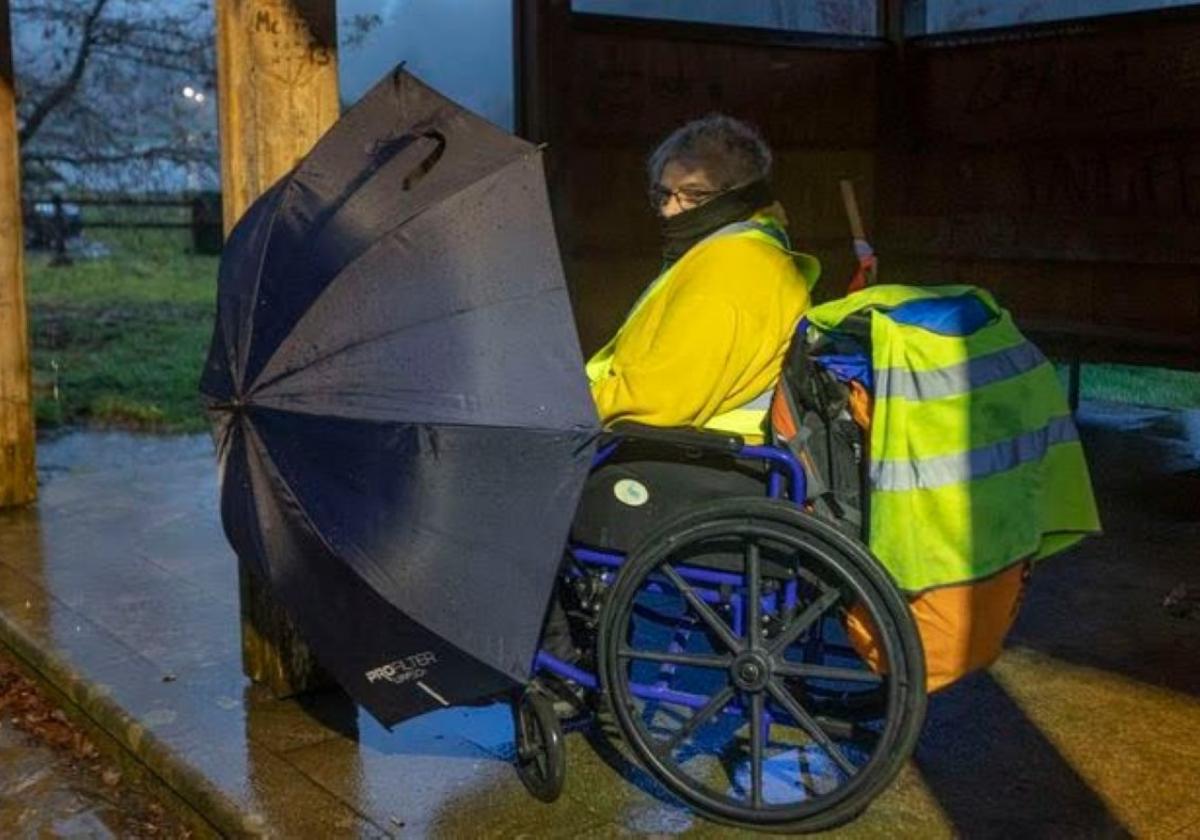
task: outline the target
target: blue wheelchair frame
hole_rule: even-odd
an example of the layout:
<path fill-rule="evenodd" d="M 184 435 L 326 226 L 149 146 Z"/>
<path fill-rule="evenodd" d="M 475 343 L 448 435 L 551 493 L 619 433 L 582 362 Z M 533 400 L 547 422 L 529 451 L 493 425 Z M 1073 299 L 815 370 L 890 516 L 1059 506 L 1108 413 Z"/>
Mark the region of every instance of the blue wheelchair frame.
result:
<path fill-rule="evenodd" d="M 807 496 L 807 479 L 802 465 L 790 451 L 776 446 L 743 444 L 740 449 L 727 451 L 731 457 L 766 462 L 769 470 L 767 497 L 774 499 L 786 498 L 799 507 Z M 696 593 L 707 603 L 720 603 L 723 599 L 720 587 L 744 587 L 748 584 L 742 575 L 681 565 L 676 572 L 690 584 L 696 584 Z M 592 548 L 568 542 L 567 551 L 583 566 L 597 570 L 605 583 L 610 583 L 627 558 L 625 553 Z M 660 684 L 631 683 L 629 687 L 632 694 L 640 699 L 678 704 L 698 710 L 704 708 L 711 699 L 706 696 L 674 690 Z M 594 692 L 600 688 L 598 675 L 564 662 L 543 649 L 536 654 L 534 670 L 552 673 L 561 678 L 572 680 Z M 733 631 L 739 638 L 745 635 L 744 619 L 745 607 L 743 594 L 734 594 L 730 596 Z M 619 437 L 602 446 L 593 458 L 592 470 L 599 468 L 611 458 L 626 438 Z M 782 593 L 784 610 L 792 610 L 798 603 L 797 583 L 793 580 L 786 584 Z M 771 592 L 760 599 L 765 610 L 773 612 L 777 606 L 777 595 Z"/>

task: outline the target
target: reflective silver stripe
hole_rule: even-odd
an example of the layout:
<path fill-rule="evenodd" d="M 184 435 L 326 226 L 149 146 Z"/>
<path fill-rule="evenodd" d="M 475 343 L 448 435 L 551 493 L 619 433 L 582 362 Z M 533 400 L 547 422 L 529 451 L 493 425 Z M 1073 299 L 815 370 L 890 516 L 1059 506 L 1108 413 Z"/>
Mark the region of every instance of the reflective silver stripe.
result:
<path fill-rule="evenodd" d="M 704 241 L 725 235 L 753 231 L 758 231 L 766 233 L 766 225 L 749 220 L 744 220 L 725 225 L 713 233 L 706 237 Z"/>
<path fill-rule="evenodd" d="M 752 400 L 711 418 L 708 425 L 714 423 L 718 424 L 713 428 L 726 428 L 729 423 L 742 423 L 750 421 L 760 422 L 769 411 L 774 390 L 773 386 Z M 754 417 L 747 417 L 742 413 L 752 414 Z"/>
<path fill-rule="evenodd" d="M 914 371 L 902 367 L 882 368 L 876 372 L 876 396 L 880 398 L 898 397 L 914 401 L 931 400 L 960 394 L 1029 372 L 1047 362 L 1040 350 L 1027 341 L 1016 346 L 968 360 L 952 366 L 926 371 Z"/>
<path fill-rule="evenodd" d="M 780 228 L 776 228 L 769 225 L 751 220 L 737 221 L 724 226 L 703 239 L 701 243 L 726 235 L 755 231 L 762 233 L 769 237 L 780 247 L 786 251 L 790 251 L 790 242 L 785 231 Z"/>
<path fill-rule="evenodd" d="M 737 410 L 745 410 L 766 411 L 770 409 L 775 387 L 773 386 L 749 402 L 739 407 Z"/>
<path fill-rule="evenodd" d="M 727 224 L 708 236 L 706 240 L 718 237 L 719 236 L 755 230 L 761 230 L 762 226 L 760 224 L 747 220 Z"/>
<path fill-rule="evenodd" d="M 933 489 L 947 485 L 979 479 L 1014 468 L 1022 464 L 1043 458 L 1051 446 L 1078 440 L 1078 432 L 1071 417 L 1067 415 L 1051 419 L 1045 427 L 966 452 L 915 460 L 872 460 L 870 474 L 873 489 L 885 491 L 905 491 L 919 489 Z"/>

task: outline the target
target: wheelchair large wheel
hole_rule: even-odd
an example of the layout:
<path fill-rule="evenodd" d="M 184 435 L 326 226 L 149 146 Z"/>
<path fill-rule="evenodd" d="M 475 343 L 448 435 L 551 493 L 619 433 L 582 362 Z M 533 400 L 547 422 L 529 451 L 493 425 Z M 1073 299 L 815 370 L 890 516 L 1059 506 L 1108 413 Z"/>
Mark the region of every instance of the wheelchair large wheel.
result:
<path fill-rule="evenodd" d="M 536 689 L 527 689 L 514 701 L 513 710 L 516 748 L 516 767 L 519 778 L 530 793 L 539 800 L 550 803 L 558 799 L 564 787 L 566 768 L 566 747 L 560 723 L 549 698 Z"/>
<path fill-rule="evenodd" d="M 894 778 L 913 751 L 925 716 L 924 667 L 919 638 L 904 598 L 864 546 L 791 505 L 761 498 L 731 498 L 699 507 L 663 524 L 628 556 L 604 609 L 599 644 L 601 679 L 621 731 L 648 769 L 691 807 L 717 821 L 775 831 L 817 831 L 856 817 Z M 869 619 L 882 660 L 875 671 L 858 656 L 846 637 L 845 618 L 852 608 Z"/>

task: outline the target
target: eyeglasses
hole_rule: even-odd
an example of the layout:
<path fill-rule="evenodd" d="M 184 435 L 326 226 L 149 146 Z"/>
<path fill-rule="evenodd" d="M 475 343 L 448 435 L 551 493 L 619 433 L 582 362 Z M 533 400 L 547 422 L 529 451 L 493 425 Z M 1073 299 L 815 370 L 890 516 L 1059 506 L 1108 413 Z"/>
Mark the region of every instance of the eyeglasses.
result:
<path fill-rule="evenodd" d="M 673 198 L 677 200 L 681 206 L 687 208 L 699 206 L 728 191 L 728 188 L 711 190 L 683 187 L 673 190 L 668 189 L 660 184 L 654 184 L 649 189 L 649 198 L 652 209 L 659 210 Z"/>

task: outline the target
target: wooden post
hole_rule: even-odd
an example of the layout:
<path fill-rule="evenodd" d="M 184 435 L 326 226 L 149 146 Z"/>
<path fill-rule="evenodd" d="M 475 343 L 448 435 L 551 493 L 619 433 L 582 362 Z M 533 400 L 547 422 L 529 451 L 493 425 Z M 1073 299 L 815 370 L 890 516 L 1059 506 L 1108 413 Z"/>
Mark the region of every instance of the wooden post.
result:
<path fill-rule="evenodd" d="M 35 438 L 32 406 L 30 358 L 23 267 L 23 231 L 20 194 L 19 146 L 16 122 L 15 93 L 8 0 L 0 0 L 0 508 L 32 502 L 36 497 Z"/>
<path fill-rule="evenodd" d="M 339 116 L 336 58 L 335 0 L 217 0 L 218 76 L 224 222 L 227 234 L 247 207 L 311 149 L 314 143 Z"/>
<path fill-rule="evenodd" d="M 567 170 L 563 155 L 565 121 L 562 90 L 570 72 L 566 67 L 572 45 L 570 0 L 514 0 L 513 26 L 515 133 L 528 141 L 547 145 L 543 159 L 552 209 L 558 223 L 555 227 L 559 250 L 567 262 L 567 283 L 572 299 L 576 295 L 574 266 L 570 261 L 574 251 L 571 239 L 572 226 L 569 222 Z"/>
<path fill-rule="evenodd" d="M 902 48 L 905 38 L 911 34 L 908 20 L 915 19 L 920 21 L 920 28 L 923 33 L 925 8 L 924 0 L 877 0 L 878 34 L 898 48 Z"/>
<path fill-rule="evenodd" d="M 226 236 L 249 205 L 301 159 L 339 115 L 336 57 L 335 0 L 220 0 L 216 3 L 218 76 L 223 213 Z M 244 672 L 253 680 L 264 683 L 279 697 L 314 689 L 328 682 L 269 590 L 239 561 Z"/>
<path fill-rule="evenodd" d="M 910 107 L 910 75 L 906 44 L 908 33 L 924 29 L 924 3 L 919 0 L 878 0 L 879 20 L 879 35 L 887 40 L 889 48 L 881 55 L 879 61 L 877 119 L 878 137 L 871 190 L 871 216 L 868 221 L 875 245 L 886 260 L 892 244 L 892 220 L 905 201 L 906 179 L 904 175 L 911 164 L 914 141 L 914 108 Z M 895 263 L 881 273 L 882 282 L 905 282 L 895 275 Z"/>

